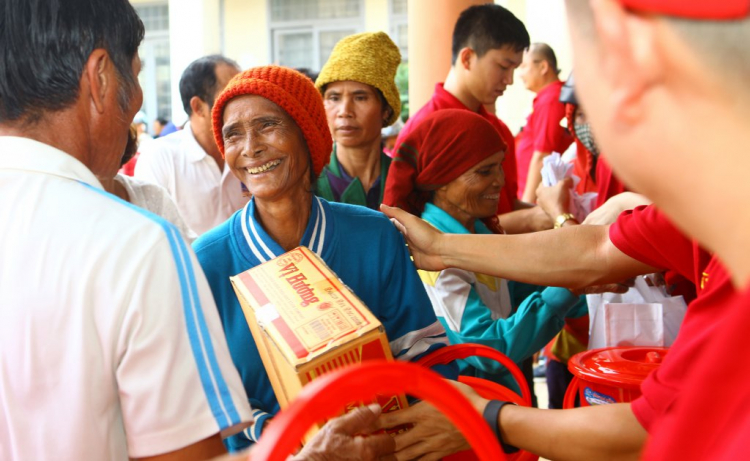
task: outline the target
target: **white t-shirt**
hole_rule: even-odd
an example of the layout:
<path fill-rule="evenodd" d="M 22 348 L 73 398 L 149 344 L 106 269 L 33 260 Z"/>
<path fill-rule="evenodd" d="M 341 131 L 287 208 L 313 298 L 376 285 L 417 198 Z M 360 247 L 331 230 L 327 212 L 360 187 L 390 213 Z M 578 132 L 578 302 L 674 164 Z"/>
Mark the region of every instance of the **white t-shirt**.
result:
<path fill-rule="evenodd" d="M 80 161 L 50 146 L 26 138 L 0 137 L 0 356 L 0 460 L 73 459 L 119 460 L 156 455 L 180 449 L 219 432 L 226 436 L 245 427 L 251 419 L 247 398 L 231 359 L 210 289 L 191 249 L 168 222 L 104 192 L 94 175 Z"/>
<path fill-rule="evenodd" d="M 186 224 L 180 214 L 174 202 L 164 188 L 158 185 L 143 181 L 133 177 L 121 174 L 117 174 L 114 179 L 120 183 L 127 191 L 130 203 L 153 213 L 163 218 L 177 227 L 183 237 L 188 243 L 191 243 L 198 237 Z"/>
<path fill-rule="evenodd" d="M 136 178 L 160 185 L 166 189 L 176 204 L 181 215 L 187 224 L 196 234 L 200 235 L 224 222 L 236 211 L 242 208 L 250 200 L 242 195 L 242 184 L 231 172 L 227 164 L 221 172 L 215 160 L 205 152 L 195 139 L 188 123 L 183 130 L 149 142 L 140 148 L 140 154 L 133 173 Z"/>

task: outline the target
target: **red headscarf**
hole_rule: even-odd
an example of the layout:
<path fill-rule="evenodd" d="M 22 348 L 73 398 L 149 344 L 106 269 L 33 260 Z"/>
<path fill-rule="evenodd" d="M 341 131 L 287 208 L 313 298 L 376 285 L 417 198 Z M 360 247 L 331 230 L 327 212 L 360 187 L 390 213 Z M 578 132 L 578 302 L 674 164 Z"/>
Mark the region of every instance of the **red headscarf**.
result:
<path fill-rule="evenodd" d="M 494 154 L 506 150 L 507 146 L 497 131 L 487 120 L 473 112 L 459 109 L 447 109 L 434 112 L 420 122 L 394 149 L 395 155 L 388 174 L 385 189 L 383 203 L 390 206 L 397 206 L 416 214 L 420 214 L 429 200 L 432 192 L 456 179 L 472 167 Z M 493 232 L 502 232 L 494 215 L 484 221 Z"/>

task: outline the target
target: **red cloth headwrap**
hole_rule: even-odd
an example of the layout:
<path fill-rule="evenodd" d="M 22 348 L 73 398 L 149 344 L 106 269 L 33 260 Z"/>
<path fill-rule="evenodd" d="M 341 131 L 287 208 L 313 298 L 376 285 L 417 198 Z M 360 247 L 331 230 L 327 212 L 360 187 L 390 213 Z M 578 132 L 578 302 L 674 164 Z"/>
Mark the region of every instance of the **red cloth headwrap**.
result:
<path fill-rule="evenodd" d="M 506 150 L 507 146 L 497 131 L 487 120 L 473 112 L 459 109 L 446 109 L 435 112 L 422 120 L 394 149 L 395 155 L 390 167 L 386 183 L 383 203 L 390 206 L 397 206 L 416 214 L 420 214 L 432 191 L 455 180 L 469 169 L 493 154 Z M 496 220 L 489 224 L 493 231 L 498 231 Z"/>

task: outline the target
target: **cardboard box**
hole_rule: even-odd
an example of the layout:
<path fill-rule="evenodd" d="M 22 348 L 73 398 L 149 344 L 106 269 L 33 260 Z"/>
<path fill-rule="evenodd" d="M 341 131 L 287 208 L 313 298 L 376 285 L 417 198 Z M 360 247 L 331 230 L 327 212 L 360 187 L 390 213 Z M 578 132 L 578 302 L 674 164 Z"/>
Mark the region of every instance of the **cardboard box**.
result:
<path fill-rule="evenodd" d="M 235 290 L 277 398 L 282 409 L 288 406 L 305 384 L 326 373 L 347 365 L 371 359 L 393 360 L 388 340 L 382 324 L 321 259 L 306 247 L 299 247 L 274 259 L 231 278 Z M 409 406 L 403 395 L 384 395 L 377 398 L 384 412 L 395 411 Z M 362 403 L 353 401 L 347 411 Z M 307 439 L 315 432 L 309 433 Z"/>

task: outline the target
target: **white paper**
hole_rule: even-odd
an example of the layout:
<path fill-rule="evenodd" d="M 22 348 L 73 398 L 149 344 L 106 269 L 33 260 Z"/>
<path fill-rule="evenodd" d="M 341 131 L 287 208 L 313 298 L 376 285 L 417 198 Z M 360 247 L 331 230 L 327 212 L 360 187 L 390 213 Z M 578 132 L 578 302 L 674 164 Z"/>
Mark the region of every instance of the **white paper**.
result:
<path fill-rule="evenodd" d="M 563 160 L 559 153 L 554 152 L 543 159 L 543 166 L 541 171 L 542 179 L 542 184 L 547 187 L 553 186 L 564 179 L 569 177 L 573 179 L 574 187 L 580 182 L 580 178 L 572 173 L 574 165 Z M 586 216 L 592 212 L 596 205 L 598 194 L 593 192 L 586 193 L 581 195 L 573 190 L 571 194 L 570 210 L 578 222 L 583 222 Z"/>

